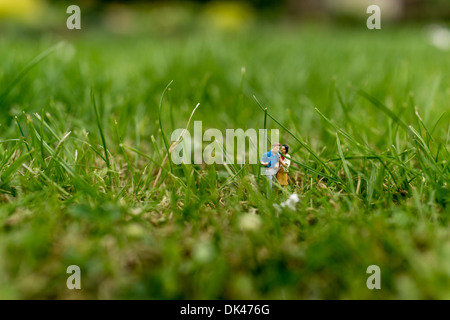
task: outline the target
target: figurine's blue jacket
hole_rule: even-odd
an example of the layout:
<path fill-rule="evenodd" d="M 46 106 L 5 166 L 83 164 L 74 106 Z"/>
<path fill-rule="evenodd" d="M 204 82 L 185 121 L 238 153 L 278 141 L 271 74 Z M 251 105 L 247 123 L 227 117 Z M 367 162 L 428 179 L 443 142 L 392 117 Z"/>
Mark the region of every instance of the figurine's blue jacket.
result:
<path fill-rule="evenodd" d="M 269 166 L 268 164 L 267 168 L 274 168 L 277 163 L 279 158 L 279 154 L 277 152 L 274 156 L 272 153 L 272 151 L 268 151 L 267 153 L 264 153 L 262 158 L 261 159 L 262 162 L 269 162 Z"/>

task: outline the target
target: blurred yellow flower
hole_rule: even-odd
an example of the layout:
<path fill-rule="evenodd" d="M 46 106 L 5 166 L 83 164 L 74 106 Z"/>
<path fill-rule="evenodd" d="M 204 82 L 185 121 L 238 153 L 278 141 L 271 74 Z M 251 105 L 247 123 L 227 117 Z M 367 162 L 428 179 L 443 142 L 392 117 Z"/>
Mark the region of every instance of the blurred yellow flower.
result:
<path fill-rule="evenodd" d="M 247 4 L 243 2 L 232 2 L 234 1 L 226 2 L 219 1 L 217 2 L 212 2 L 206 6 L 205 14 L 209 21 L 211 21 L 213 26 L 219 29 L 226 30 L 233 30 L 240 29 L 246 25 L 250 21 L 253 16 L 253 12 L 251 7 Z"/>
<path fill-rule="evenodd" d="M 38 19 L 43 7 L 43 2 L 40 0 L 0 0 L 0 19 L 9 18 L 24 21 L 30 21 Z"/>

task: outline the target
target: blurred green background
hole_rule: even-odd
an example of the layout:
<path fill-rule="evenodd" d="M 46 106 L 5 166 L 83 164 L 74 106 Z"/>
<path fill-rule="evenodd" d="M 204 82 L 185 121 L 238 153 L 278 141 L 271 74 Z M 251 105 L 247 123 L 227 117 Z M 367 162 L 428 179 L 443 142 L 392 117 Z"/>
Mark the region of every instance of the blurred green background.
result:
<path fill-rule="evenodd" d="M 298 23 L 312 21 L 327 23 L 354 23 L 367 18 L 365 10 L 371 4 L 379 5 L 382 10 L 383 22 L 414 22 L 447 21 L 450 17 L 450 2 L 446 0 L 261 0 L 239 1 L 169 1 L 130 1 L 86 0 L 65 2 L 46 0 L 0 0 L 0 19 L 19 22 L 23 25 L 43 30 L 52 30 L 64 28 L 64 14 L 61 14 L 66 7 L 73 4 L 80 6 L 83 14 L 83 28 L 103 27 L 112 31 L 121 33 L 148 32 L 158 29 L 162 32 L 170 32 L 175 28 L 199 23 L 198 18 L 208 20 L 208 25 L 224 28 L 236 28 L 244 26 L 254 19 L 258 19 L 266 21 L 273 20 L 289 23 Z M 152 16 L 147 14 L 156 11 L 160 12 Z M 196 19 L 187 19 L 194 14 Z M 168 8 L 172 9 L 168 15 Z"/>

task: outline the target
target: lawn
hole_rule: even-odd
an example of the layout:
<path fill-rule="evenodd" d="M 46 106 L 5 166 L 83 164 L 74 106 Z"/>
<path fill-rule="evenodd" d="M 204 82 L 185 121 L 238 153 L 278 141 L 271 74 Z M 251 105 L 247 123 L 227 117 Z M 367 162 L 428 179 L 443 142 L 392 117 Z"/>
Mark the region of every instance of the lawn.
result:
<path fill-rule="evenodd" d="M 0 49 L 0 299 L 450 299 L 450 192 L 449 141 L 450 61 L 447 53 L 431 45 L 422 26 L 392 26 L 373 31 L 362 26 L 273 26 L 261 24 L 239 32 L 221 32 L 206 28 L 160 35 L 155 34 L 120 36 L 102 31 L 58 34 L 1 34 Z M 199 103 L 188 129 L 193 130 L 193 121 L 202 121 L 203 129 L 280 129 L 281 143 L 288 143 L 293 160 L 288 190 L 277 189 L 266 198 L 264 180 L 258 174 L 259 165 L 176 165 L 165 161 L 172 130 L 185 127 L 194 108 Z M 81 291 L 66 288 L 67 267 L 74 264 L 81 268 Z M 381 271 L 381 289 L 369 290 L 366 285 L 368 266 L 377 264 Z M 300 197 L 295 210 L 274 208 L 294 193 Z"/>

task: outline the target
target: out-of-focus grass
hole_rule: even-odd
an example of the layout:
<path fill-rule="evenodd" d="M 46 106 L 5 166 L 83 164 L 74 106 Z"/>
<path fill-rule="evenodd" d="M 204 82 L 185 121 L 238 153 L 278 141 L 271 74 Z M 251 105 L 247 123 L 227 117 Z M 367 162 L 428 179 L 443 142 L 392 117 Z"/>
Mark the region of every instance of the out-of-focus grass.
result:
<path fill-rule="evenodd" d="M 0 53 L 0 177 L 0 298 L 109 299 L 117 298 L 202 299 L 311 299 L 448 298 L 450 251 L 448 226 L 449 200 L 449 114 L 448 54 L 429 45 L 420 28 L 414 27 L 371 32 L 362 27 L 358 30 L 309 27 L 289 29 L 260 27 L 237 34 L 206 30 L 185 36 L 119 37 L 89 32 L 71 39 L 35 66 L 28 63 L 59 40 L 53 36 L 33 39 L 3 37 Z M 163 89 L 174 80 L 162 102 L 161 119 L 167 137 L 173 129 L 184 127 L 196 103 L 201 103 L 194 116 L 206 128 L 262 128 L 264 117 L 252 95 L 256 96 L 272 117 L 292 133 L 281 130 L 282 140 L 291 146 L 293 160 L 288 193 L 297 192 L 301 200 L 295 211 L 285 209 L 278 215 L 273 205 L 285 200 L 284 192 L 266 199 L 263 185 L 256 180 L 258 166 L 230 167 L 236 177 L 230 182 L 230 173 L 222 166 L 174 166 L 173 175 L 166 163 L 156 187 L 152 187 L 166 153 L 159 125 L 158 108 Z M 66 267 L 78 264 L 82 273 L 82 290 L 72 292 L 66 288 Z M 381 267 L 381 290 L 366 289 L 367 267 L 374 264 Z M 9 86 L 28 65 L 30 70 L 13 86 Z M 281 128 L 269 116 L 267 128 Z"/>

